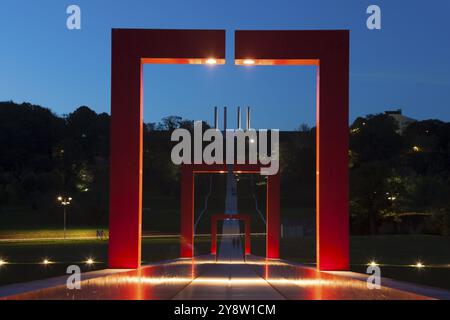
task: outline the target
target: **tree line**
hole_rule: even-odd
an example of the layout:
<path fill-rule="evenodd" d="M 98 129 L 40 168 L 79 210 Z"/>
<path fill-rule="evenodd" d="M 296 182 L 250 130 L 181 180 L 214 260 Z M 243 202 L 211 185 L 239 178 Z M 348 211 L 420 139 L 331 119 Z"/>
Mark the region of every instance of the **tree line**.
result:
<path fill-rule="evenodd" d="M 78 213 L 71 218 L 73 223 L 84 225 L 106 225 L 108 220 L 109 164 L 109 134 L 110 116 L 105 113 L 98 114 L 84 105 L 68 115 L 58 116 L 46 108 L 26 103 L 1 102 L 0 110 L 0 229 L 4 215 L 16 211 L 27 211 L 38 220 L 51 223 L 59 212 L 56 200 L 57 195 L 71 195 L 74 199 L 72 210 Z M 349 157 L 351 229 L 354 234 L 398 233 L 415 231 L 411 226 L 420 226 L 417 232 L 450 234 L 450 124 L 437 120 L 430 120 L 414 122 L 402 130 L 394 118 L 385 113 L 357 118 L 349 128 L 350 144 Z M 144 124 L 144 202 L 149 201 L 146 195 L 177 198 L 179 191 L 179 168 L 171 163 L 170 152 L 173 144 L 170 140 L 170 132 L 180 127 L 192 130 L 194 121 L 176 116 L 169 116 L 156 123 Z M 297 131 L 280 133 L 280 165 L 282 177 L 282 197 L 294 199 L 306 207 L 315 207 L 315 129 L 302 124 Z"/>

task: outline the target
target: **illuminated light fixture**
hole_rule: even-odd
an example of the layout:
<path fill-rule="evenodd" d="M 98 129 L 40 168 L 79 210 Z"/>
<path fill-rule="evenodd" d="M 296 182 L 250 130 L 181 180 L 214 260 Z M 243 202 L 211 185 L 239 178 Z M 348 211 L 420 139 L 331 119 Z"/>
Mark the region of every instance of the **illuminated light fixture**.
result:
<path fill-rule="evenodd" d="M 255 143 L 255 139 L 250 139 L 250 143 L 253 143 L 251 144 Z"/>
<path fill-rule="evenodd" d="M 71 204 L 71 201 L 74 199 L 71 197 L 66 197 L 60 196 L 56 199 L 64 206 L 66 206 Z"/>
<path fill-rule="evenodd" d="M 418 261 L 415 265 L 416 268 L 420 269 L 425 267 L 425 265 L 423 263 L 419 262 Z"/>
<path fill-rule="evenodd" d="M 244 65 L 253 65 L 255 64 L 255 60 L 251 59 L 244 59 L 243 62 Z"/>
<path fill-rule="evenodd" d="M 86 264 L 91 265 L 95 263 L 95 262 L 92 258 L 88 258 L 90 259 L 86 260 Z"/>
<path fill-rule="evenodd" d="M 225 174 L 227 172 L 223 171 L 220 171 L 221 174 Z"/>
<path fill-rule="evenodd" d="M 379 266 L 379 264 L 375 261 L 370 261 L 372 262 L 368 263 L 368 266 L 375 267 L 375 266 Z"/>
<path fill-rule="evenodd" d="M 2 259 L 0 259 L 0 260 L 0 266 L 2 266 L 6 264 L 8 263 L 4 260 Z"/>
<path fill-rule="evenodd" d="M 43 265 L 47 265 L 53 263 L 48 259 L 44 259 L 42 263 Z"/>
<path fill-rule="evenodd" d="M 217 60 L 213 58 L 210 58 L 206 60 L 206 64 L 213 65 L 217 64 Z"/>
<path fill-rule="evenodd" d="M 420 152 L 421 148 L 420 150 L 420 147 L 416 146 L 412 146 L 414 147 L 412 148 L 414 152 Z"/>

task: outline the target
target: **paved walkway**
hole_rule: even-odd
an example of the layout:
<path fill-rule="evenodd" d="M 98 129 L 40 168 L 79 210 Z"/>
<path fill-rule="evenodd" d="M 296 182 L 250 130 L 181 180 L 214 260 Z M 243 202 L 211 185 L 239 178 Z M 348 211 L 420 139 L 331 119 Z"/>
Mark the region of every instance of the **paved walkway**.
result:
<path fill-rule="evenodd" d="M 176 295 L 173 299 L 180 300 L 240 300 L 244 299 L 261 300 L 281 300 L 285 298 L 265 280 L 257 274 L 251 265 L 241 264 L 224 264 L 218 263 L 214 266 L 205 268 L 204 272 Z"/>
<path fill-rule="evenodd" d="M 187 299 L 196 300 L 234 300 L 238 299 L 249 300 L 277 300 L 281 299 L 298 300 L 324 299 L 329 300 L 343 299 L 347 300 L 354 299 L 360 300 L 373 299 L 378 300 L 393 299 L 398 300 L 440 298 L 450 299 L 449 293 L 442 290 L 432 289 L 391 281 L 388 287 L 383 287 L 379 290 L 368 290 L 363 276 L 360 280 L 352 273 L 344 273 L 336 274 L 320 272 L 313 269 L 278 261 L 267 262 L 261 258 L 250 256 L 246 262 L 215 262 L 214 257 L 204 257 L 194 260 L 180 260 L 149 266 L 136 270 L 118 272 L 111 270 L 106 270 L 94 276 L 88 274 L 84 275 L 80 290 L 68 290 L 65 285 L 66 277 L 47 280 L 19 286 L 11 286 L 0 288 L 0 299 L 23 300 L 21 299 L 70 300 L 100 299 L 105 300 Z"/>
<path fill-rule="evenodd" d="M 244 262 L 244 252 L 240 235 L 240 225 L 238 220 L 226 220 L 223 222 L 222 235 L 219 245 L 217 260 L 219 262 L 224 262 L 235 261 Z"/>
<path fill-rule="evenodd" d="M 217 262 L 226 261 L 235 261 L 244 262 L 244 252 L 240 236 L 241 232 L 240 227 L 240 222 L 237 220 L 224 220 L 223 223 L 221 240 L 219 244 Z M 232 215 L 238 214 L 237 195 L 237 183 L 235 175 L 233 171 L 233 166 L 228 165 L 225 204 L 225 214 Z"/>

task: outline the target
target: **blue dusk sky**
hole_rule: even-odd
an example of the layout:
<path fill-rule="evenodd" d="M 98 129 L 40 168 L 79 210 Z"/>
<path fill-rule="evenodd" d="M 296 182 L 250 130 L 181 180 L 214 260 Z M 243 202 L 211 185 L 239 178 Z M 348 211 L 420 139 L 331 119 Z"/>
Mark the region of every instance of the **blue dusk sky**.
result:
<path fill-rule="evenodd" d="M 110 112 L 110 42 L 112 28 L 226 29 L 227 33 L 227 64 L 223 66 L 173 65 L 146 65 L 144 77 L 145 122 L 155 122 L 168 115 L 179 115 L 187 119 L 213 121 L 213 106 L 253 106 L 252 125 L 257 128 L 276 128 L 290 131 L 302 123 L 315 124 L 315 67 L 240 67 L 233 65 L 234 41 L 234 29 L 347 29 L 351 30 L 350 122 L 359 116 L 402 107 L 405 115 L 418 119 L 435 118 L 450 122 L 450 54 L 449 27 L 450 0 L 415 1 L 349 0 L 245 1 L 185 0 L 181 1 L 125 0 L 0 0 L 0 101 L 29 102 L 47 107 L 60 115 L 72 112 L 79 106 L 86 105 L 98 112 Z M 366 8 L 372 4 L 380 5 L 382 12 L 382 30 L 368 30 L 366 26 Z M 67 30 L 66 25 L 66 8 L 73 3 L 81 7 L 82 30 Z"/>

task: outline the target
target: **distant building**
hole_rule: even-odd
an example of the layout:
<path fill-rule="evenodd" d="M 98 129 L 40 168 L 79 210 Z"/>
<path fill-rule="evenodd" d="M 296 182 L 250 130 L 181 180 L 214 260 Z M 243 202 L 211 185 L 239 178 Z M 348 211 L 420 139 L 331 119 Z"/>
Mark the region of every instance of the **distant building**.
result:
<path fill-rule="evenodd" d="M 403 115 L 402 113 L 402 109 L 396 109 L 398 110 L 385 111 L 385 114 L 390 116 L 396 120 L 398 124 L 399 128 L 398 133 L 402 134 L 407 127 L 412 123 L 418 121 L 414 119 Z"/>

